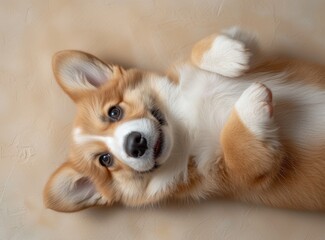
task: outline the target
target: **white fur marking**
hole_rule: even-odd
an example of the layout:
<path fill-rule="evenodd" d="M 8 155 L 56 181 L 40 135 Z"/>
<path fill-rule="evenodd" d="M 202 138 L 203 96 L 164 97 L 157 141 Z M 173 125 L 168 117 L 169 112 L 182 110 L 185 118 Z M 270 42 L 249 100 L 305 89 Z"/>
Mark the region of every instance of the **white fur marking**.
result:
<path fill-rule="evenodd" d="M 255 83 L 245 90 L 236 103 L 235 106 L 240 118 L 248 129 L 253 133 L 258 136 L 265 136 L 269 131 L 270 127 L 273 127 L 273 115 L 272 113 L 273 109 L 271 96 L 271 92 L 263 84 Z"/>
<path fill-rule="evenodd" d="M 105 143 L 108 145 L 110 145 L 114 142 L 114 138 L 110 137 L 99 136 L 97 135 L 92 135 L 82 134 L 82 130 L 79 128 L 75 128 L 73 135 L 73 137 L 74 141 L 78 144 L 82 144 L 93 141 L 100 141 Z"/>
<path fill-rule="evenodd" d="M 236 77 L 242 75 L 243 72 L 249 68 L 250 51 L 246 51 L 244 43 L 231 38 L 222 35 L 215 38 L 210 49 L 205 52 L 201 60 L 200 67 L 205 70 L 218 73 L 224 76 L 229 77 Z"/>

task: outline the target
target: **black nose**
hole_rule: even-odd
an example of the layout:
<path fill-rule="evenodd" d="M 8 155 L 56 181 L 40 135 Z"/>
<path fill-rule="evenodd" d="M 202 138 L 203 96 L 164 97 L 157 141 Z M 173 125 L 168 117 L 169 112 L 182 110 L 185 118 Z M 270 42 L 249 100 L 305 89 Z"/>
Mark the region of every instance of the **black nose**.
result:
<path fill-rule="evenodd" d="M 142 156 L 148 148 L 147 144 L 147 140 L 138 132 L 131 132 L 127 137 L 126 139 L 125 148 L 126 153 L 130 156 L 136 158 L 138 158 Z"/>

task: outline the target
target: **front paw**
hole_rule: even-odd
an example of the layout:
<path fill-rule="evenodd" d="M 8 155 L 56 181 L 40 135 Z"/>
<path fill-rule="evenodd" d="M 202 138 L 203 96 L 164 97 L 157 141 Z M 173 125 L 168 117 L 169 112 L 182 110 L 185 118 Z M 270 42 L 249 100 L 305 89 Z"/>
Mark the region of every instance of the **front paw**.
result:
<path fill-rule="evenodd" d="M 249 65 L 251 54 L 248 50 L 243 42 L 237 40 L 225 35 L 220 35 L 214 39 L 210 49 L 203 55 L 201 62 L 202 67 L 209 71 L 213 71 L 217 72 L 222 75 L 228 77 L 237 77 L 243 74 L 247 70 L 249 69 Z"/>
<path fill-rule="evenodd" d="M 235 108 L 240 118 L 245 126 L 253 133 L 258 136 L 265 138 L 271 132 L 275 130 L 273 122 L 273 113 L 272 94 L 271 90 L 264 85 L 260 83 L 254 83 L 248 88 L 244 91 L 236 103 Z"/>

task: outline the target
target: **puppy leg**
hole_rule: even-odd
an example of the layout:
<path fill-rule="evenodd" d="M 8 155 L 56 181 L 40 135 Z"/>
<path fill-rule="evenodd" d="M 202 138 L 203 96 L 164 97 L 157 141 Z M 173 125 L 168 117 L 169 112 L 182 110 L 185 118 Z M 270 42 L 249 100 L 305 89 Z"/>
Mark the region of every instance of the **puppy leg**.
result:
<path fill-rule="evenodd" d="M 257 52 L 257 43 L 253 35 L 243 31 L 235 27 L 225 31 L 220 35 L 216 34 L 203 39 L 194 46 L 191 53 L 191 59 L 194 64 L 201 69 L 217 73 L 227 77 L 237 77 L 243 75 L 245 71 L 249 70 Z"/>
<path fill-rule="evenodd" d="M 283 157 L 282 147 L 277 136 L 277 128 L 273 120 L 272 92 L 262 84 L 256 83 L 245 90 L 237 102 L 221 134 L 221 142 L 223 150 L 223 157 L 227 181 L 237 189 L 246 189 L 267 186 L 278 172 L 280 167 L 281 161 Z"/>

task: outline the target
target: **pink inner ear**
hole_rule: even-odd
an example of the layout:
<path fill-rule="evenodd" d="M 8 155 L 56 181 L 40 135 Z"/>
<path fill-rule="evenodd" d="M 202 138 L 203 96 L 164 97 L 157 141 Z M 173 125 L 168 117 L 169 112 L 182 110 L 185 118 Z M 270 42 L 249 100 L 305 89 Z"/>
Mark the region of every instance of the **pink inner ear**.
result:
<path fill-rule="evenodd" d="M 98 87 L 102 85 L 104 82 L 105 84 L 105 81 L 94 78 L 93 76 L 89 74 L 85 74 L 85 76 L 88 82 L 92 85 L 96 87 Z"/>
<path fill-rule="evenodd" d="M 93 63 L 85 62 L 87 63 L 78 64 L 76 67 L 76 72 L 78 72 L 84 75 L 84 76 L 90 84 L 96 87 L 98 87 L 102 85 L 108 81 L 110 77 L 110 70 L 109 68 L 105 69 L 102 67 L 104 66 L 96 65 Z"/>
<path fill-rule="evenodd" d="M 73 191 L 72 195 L 77 196 L 77 199 L 80 199 L 80 202 L 87 200 L 96 194 L 96 188 L 94 184 L 92 183 L 90 179 L 86 177 L 83 177 L 79 179 L 74 183 Z"/>

